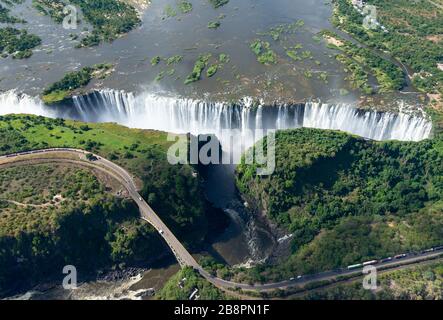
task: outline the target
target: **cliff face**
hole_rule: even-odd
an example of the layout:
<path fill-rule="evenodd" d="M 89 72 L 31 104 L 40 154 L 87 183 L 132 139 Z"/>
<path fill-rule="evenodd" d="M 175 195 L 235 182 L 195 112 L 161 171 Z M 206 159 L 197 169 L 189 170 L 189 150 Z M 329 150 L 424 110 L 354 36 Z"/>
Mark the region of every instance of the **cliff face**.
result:
<path fill-rule="evenodd" d="M 169 252 L 153 228 L 139 220 L 138 208 L 131 202 L 120 197 L 125 195 L 120 185 L 108 177 L 101 176 L 95 172 L 62 163 L 57 165 L 41 164 L 0 169 L 1 200 L 0 229 L 0 292 L 5 293 L 12 289 L 29 286 L 44 280 L 59 277 L 64 265 L 75 265 L 83 277 L 97 270 L 114 266 L 149 265 L 149 263 Z M 113 124 L 94 124 L 31 116 L 13 116 L 0 117 L 0 153 L 5 154 L 26 150 L 68 146 L 88 150 L 111 160 L 124 167 L 135 176 L 142 186 L 141 193 L 182 242 L 192 248 L 200 248 L 209 231 L 214 212 L 205 200 L 200 179 L 194 175 L 195 170 L 189 165 L 169 165 L 166 154 L 169 144 L 165 133 L 130 129 Z"/>
<path fill-rule="evenodd" d="M 439 222 L 431 226 L 423 224 L 426 218 L 436 222 L 441 216 L 441 201 L 443 197 L 443 185 L 441 179 L 443 171 L 443 155 L 440 138 L 415 143 L 394 141 L 376 142 L 362 139 L 341 132 L 312 129 L 298 129 L 278 132 L 276 136 L 276 170 L 271 176 L 259 176 L 255 175 L 257 164 L 241 164 L 237 170 L 237 186 L 252 207 L 293 234 L 292 247 L 293 254 L 280 270 L 296 273 L 328 270 L 374 257 L 385 257 L 393 253 L 430 247 L 442 242 L 443 225 Z M 404 228 L 405 222 L 409 228 Z"/>

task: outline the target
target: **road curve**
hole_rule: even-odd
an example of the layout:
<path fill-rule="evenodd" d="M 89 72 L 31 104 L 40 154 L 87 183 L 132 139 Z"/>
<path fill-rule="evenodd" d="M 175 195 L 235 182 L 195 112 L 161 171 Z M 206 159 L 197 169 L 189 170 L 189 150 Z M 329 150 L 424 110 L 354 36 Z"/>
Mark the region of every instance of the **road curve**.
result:
<path fill-rule="evenodd" d="M 181 266 L 189 266 L 198 269 L 199 265 L 189 252 L 183 246 L 155 212 L 146 202 L 138 192 L 133 176 L 124 169 L 116 164 L 98 155 L 91 154 L 95 157 L 95 161 L 88 161 L 85 156 L 92 153 L 80 149 L 64 148 L 55 148 L 51 149 L 47 149 L 30 151 L 7 155 L 0 157 L 0 165 L 10 164 L 16 162 L 22 162 L 28 160 L 41 160 L 45 162 L 56 161 L 61 161 L 75 163 L 89 167 L 93 167 L 104 171 L 119 181 L 127 190 L 130 196 L 136 203 L 139 207 L 142 219 L 150 223 L 161 235 L 173 252 Z M 78 160 L 68 159 L 65 157 L 69 154 L 78 158 Z M 60 159 L 54 156 L 60 155 Z"/>
<path fill-rule="evenodd" d="M 113 177 L 123 185 L 127 190 L 130 196 L 137 204 L 141 214 L 141 218 L 149 223 L 156 229 L 166 242 L 182 267 L 188 266 L 193 268 L 216 287 L 229 290 L 238 288 L 243 290 L 264 291 L 269 291 L 277 289 L 285 289 L 296 286 L 303 286 L 315 282 L 330 280 L 335 280 L 339 277 L 348 277 L 357 276 L 362 274 L 362 268 L 352 270 L 342 269 L 324 272 L 317 274 L 300 277 L 276 283 L 262 284 L 253 284 L 237 283 L 221 279 L 213 276 L 203 269 L 167 226 L 142 197 L 138 192 L 133 176 L 124 169 L 116 164 L 98 155 L 94 155 L 95 161 L 88 161 L 86 155 L 91 153 L 83 150 L 70 148 L 54 148 L 52 149 L 36 150 L 0 156 L 0 167 L 7 165 L 8 166 L 20 163 L 27 163 L 31 160 L 36 160 L 44 162 L 66 162 L 95 168 L 101 170 Z M 428 260 L 438 258 L 443 255 L 443 248 L 416 254 L 410 254 L 400 259 L 394 259 L 374 265 L 380 270 L 395 269 L 405 265 L 415 264 Z M 65 158 L 68 154 L 75 158 Z"/>

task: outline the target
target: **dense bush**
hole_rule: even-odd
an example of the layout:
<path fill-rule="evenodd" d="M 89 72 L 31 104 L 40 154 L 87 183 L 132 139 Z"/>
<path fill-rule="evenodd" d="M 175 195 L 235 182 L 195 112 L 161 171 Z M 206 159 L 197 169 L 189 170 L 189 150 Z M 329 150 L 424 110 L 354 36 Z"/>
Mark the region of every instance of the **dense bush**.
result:
<path fill-rule="evenodd" d="M 156 297 L 161 300 L 188 300 L 195 289 L 198 289 L 198 295 L 200 300 L 224 300 L 226 297 L 223 292 L 218 289 L 204 279 L 196 272 L 190 268 L 185 268 L 172 277 L 158 293 Z M 180 281 L 182 281 L 182 287 L 178 286 Z"/>
<path fill-rule="evenodd" d="M 169 146 L 165 133 L 146 130 L 133 130 L 114 124 L 86 124 L 81 122 L 24 115 L 10 115 L 0 117 L 0 154 L 7 154 L 25 150 L 53 147 L 64 147 L 85 148 L 106 158 L 111 158 L 143 181 L 142 195 L 182 242 L 190 248 L 202 247 L 203 240 L 217 226 L 211 222 L 214 215 L 204 197 L 200 179 L 193 175 L 195 169 L 187 165 L 170 165 L 167 161 L 166 153 Z M 47 243 L 43 248 L 48 248 L 48 256 L 44 255 L 42 259 L 29 264 L 26 259 L 23 268 L 44 263 L 61 244 L 60 240 L 84 236 L 84 240 L 71 243 L 73 252 L 66 254 L 69 259 L 79 265 L 88 260 L 95 251 L 98 263 L 135 262 L 148 255 L 153 258 L 157 257 L 158 249 L 165 250 L 151 235 L 151 229 L 137 223 L 138 210 L 128 212 L 130 205 L 110 200 L 99 200 L 81 208 L 74 207 L 68 211 L 56 212 L 58 229 L 56 233 L 26 232 L 24 236 L 33 238 L 35 233 L 40 241 Z M 5 268 L 4 278 L 9 278 L 8 273 L 21 272 L 12 267 L 17 251 L 16 237 L 6 237 L 2 241 L 11 248 L 3 252 L 4 263 L 11 263 L 11 268 Z M 27 230 L 24 221 L 13 227 L 19 235 L 21 230 Z M 80 254 L 83 245 L 91 245 L 90 249 L 85 249 L 84 261 Z M 70 185 L 77 190 L 79 179 L 75 179 Z M 29 230 L 37 230 L 31 220 Z M 90 262 L 92 267 L 84 269 L 91 270 L 95 268 L 94 262 Z M 89 195 L 83 195 L 86 200 L 94 198 Z M 66 193 L 67 197 L 75 199 L 72 194 Z M 130 151 L 132 158 L 124 157 Z M 36 225 L 54 225 L 44 222 Z M 69 224 L 71 229 L 61 227 Z M 45 215 L 45 219 L 52 216 Z M 74 228 L 78 224 L 82 227 Z M 45 274 L 52 273 L 52 269 Z M 68 247 L 67 242 L 62 243 Z"/>
<path fill-rule="evenodd" d="M 432 41 L 433 36 L 439 37 L 443 32 L 443 26 L 441 22 L 443 18 L 443 14 L 427 1 L 394 0 L 390 1 L 376 0 L 367 0 L 366 4 L 377 5 L 377 20 L 387 28 L 389 32 L 384 32 L 380 29 L 374 30 L 366 30 L 363 26 L 363 16 L 359 14 L 347 0 L 334 0 L 337 9 L 333 19 L 334 24 L 349 33 L 358 40 L 371 48 L 389 52 L 400 61 L 410 67 L 418 75 L 414 76 L 413 83 L 421 90 L 427 92 L 438 92 L 443 93 L 443 71 L 437 68 L 437 63 L 443 61 L 443 45 L 441 41 Z"/>
<path fill-rule="evenodd" d="M 372 142 L 343 133 L 310 129 L 301 129 L 277 132 L 276 169 L 273 175 L 264 178 L 255 174 L 256 165 L 241 164 L 237 170 L 237 185 L 250 204 L 256 204 L 256 210 L 266 213 L 269 217 L 294 235 L 292 247 L 294 255 L 272 276 L 292 275 L 296 272 L 312 272 L 339 267 L 375 257 L 384 257 L 406 250 L 416 250 L 440 244 L 443 240 L 443 153 L 438 139 L 419 142 Z"/>
<path fill-rule="evenodd" d="M 5 56 L 12 54 L 13 57 L 18 58 L 26 58 L 33 54 L 31 50 L 37 46 L 41 44 L 41 39 L 37 36 L 33 34 L 28 34 L 27 30 L 19 30 L 14 28 L 8 27 L 0 28 L 0 55 Z"/>

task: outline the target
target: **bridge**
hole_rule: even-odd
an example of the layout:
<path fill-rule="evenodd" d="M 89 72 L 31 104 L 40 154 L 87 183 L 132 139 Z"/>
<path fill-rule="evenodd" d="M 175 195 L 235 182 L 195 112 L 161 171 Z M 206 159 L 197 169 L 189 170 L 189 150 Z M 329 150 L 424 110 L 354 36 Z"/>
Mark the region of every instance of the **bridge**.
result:
<path fill-rule="evenodd" d="M 237 283 L 218 278 L 205 271 L 155 212 L 138 192 L 138 189 L 133 176 L 120 166 L 102 157 L 83 150 L 70 148 L 54 148 L 29 151 L 0 156 L 0 167 L 46 163 L 69 163 L 85 167 L 97 169 L 107 174 L 115 179 L 125 187 L 129 195 L 138 206 L 141 214 L 141 218 L 151 224 L 158 232 L 167 244 L 171 250 L 181 267 L 191 267 L 195 270 L 203 277 L 218 288 L 227 290 L 238 289 L 260 291 L 269 291 L 277 289 L 283 289 L 292 287 L 296 285 L 304 285 L 315 282 L 327 280 L 333 280 L 339 277 L 348 277 L 361 274 L 363 268 L 351 269 L 343 269 L 331 271 L 290 279 L 282 282 L 263 284 L 255 284 Z M 436 250 L 428 250 L 424 252 L 403 257 L 399 260 L 395 259 L 383 262 L 377 262 L 376 269 L 383 270 L 398 269 L 404 266 L 417 264 L 428 260 L 440 258 L 443 254 L 443 246 Z M 86 155 L 92 155 L 89 159 Z"/>

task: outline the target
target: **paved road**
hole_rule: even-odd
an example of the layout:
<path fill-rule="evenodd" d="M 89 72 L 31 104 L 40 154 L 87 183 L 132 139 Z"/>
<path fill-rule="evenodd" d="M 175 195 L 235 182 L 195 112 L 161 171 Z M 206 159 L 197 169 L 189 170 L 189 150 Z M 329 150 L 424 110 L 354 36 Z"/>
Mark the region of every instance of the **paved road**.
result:
<path fill-rule="evenodd" d="M 87 161 L 86 156 L 89 152 L 77 149 L 62 148 L 58 149 L 53 149 L 39 150 L 15 154 L 4 156 L 0 156 L 0 166 L 12 165 L 20 163 L 26 164 L 31 161 L 48 162 L 66 162 L 98 169 L 112 176 L 126 188 L 130 196 L 137 204 L 140 210 L 142 219 L 150 223 L 160 234 L 173 252 L 178 261 L 182 267 L 189 266 L 195 269 L 205 278 L 217 287 L 224 289 L 230 289 L 239 288 L 245 290 L 268 291 L 272 290 L 289 288 L 295 286 L 302 286 L 310 283 L 327 280 L 333 280 L 340 276 L 344 277 L 361 275 L 363 268 L 358 268 L 353 270 L 343 269 L 325 272 L 313 275 L 304 276 L 298 279 L 293 279 L 276 283 L 250 285 L 250 284 L 237 283 L 214 277 L 204 270 L 154 211 L 146 202 L 137 191 L 137 187 L 133 177 L 126 170 L 114 163 L 97 155 L 95 161 Z M 374 265 L 379 269 L 395 269 L 405 265 L 418 263 L 428 260 L 437 258 L 443 255 L 443 247 L 438 250 L 414 254 L 410 254 L 400 259 L 395 259 Z M 72 158 L 67 158 L 68 154 Z"/>
<path fill-rule="evenodd" d="M 277 289 L 287 289 L 296 286 L 304 286 L 310 283 L 331 280 L 335 280 L 339 277 L 350 277 L 362 275 L 363 268 L 352 269 L 354 270 L 342 269 L 303 276 L 299 280 L 297 278 L 276 283 L 251 285 L 247 284 L 239 284 L 223 280 L 214 277 L 211 282 L 218 287 L 222 287 L 227 289 L 232 288 L 239 288 L 244 290 L 271 291 Z M 382 263 L 378 263 L 374 265 L 378 270 L 396 270 L 403 266 L 416 264 L 433 259 L 441 258 L 443 255 L 443 250 L 439 250 L 437 251 L 417 254 L 413 254 L 401 259 L 394 259 L 391 261 Z"/>
<path fill-rule="evenodd" d="M 133 177 L 124 169 L 116 164 L 102 157 L 95 155 L 96 161 L 86 161 L 86 154 L 90 153 L 83 150 L 66 148 L 52 149 L 39 150 L 3 156 L 0 157 L 0 161 L 8 163 L 20 161 L 41 160 L 44 162 L 57 161 L 69 162 L 99 169 L 101 169 L 115 178 L 126 188 L 130 196 L 138 205 L 143 220 L 149 222 L 153 227 L 157 229 L 173 252 L 181 266 L 189 266 L 198 269 L 199 265 L 189 252 L 183 246 L 160 218 L 146 202 L 137 191 L 137 187 Z M 78 157 L 79 160 L 67 159 L 68 154 L 74 157 Z M 60 158 L 54 157 L 54 155 L 60 155 Z"/>

